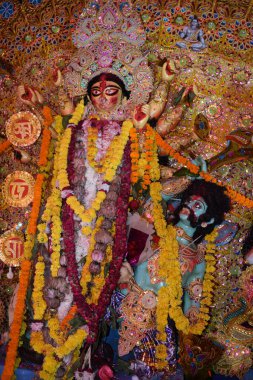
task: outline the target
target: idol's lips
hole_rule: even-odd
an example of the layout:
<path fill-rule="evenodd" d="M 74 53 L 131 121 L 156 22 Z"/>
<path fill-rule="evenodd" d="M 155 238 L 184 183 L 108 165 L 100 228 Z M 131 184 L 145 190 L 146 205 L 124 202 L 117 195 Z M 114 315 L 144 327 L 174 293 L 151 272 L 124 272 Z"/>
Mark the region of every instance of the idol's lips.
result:
<path fill-rule="evenodd" d="M 187 207 L 183 207 L 181 211 L 180 210 L 180 214 L 189 215 L 190 215 L 190 211 Z"/>

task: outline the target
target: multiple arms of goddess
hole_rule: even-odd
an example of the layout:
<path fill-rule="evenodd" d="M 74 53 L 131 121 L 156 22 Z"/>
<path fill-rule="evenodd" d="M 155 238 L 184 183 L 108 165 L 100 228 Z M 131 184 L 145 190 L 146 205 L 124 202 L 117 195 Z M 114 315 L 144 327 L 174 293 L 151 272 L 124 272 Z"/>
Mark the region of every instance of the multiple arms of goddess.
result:
<path fill-rule="evenodd" d="M 172 81 L 175 75 L 175 67 L 173 61 L 165 62 L 162 68 L 162 79 L 157 88 L 152 99 L 149 103 L 144 105 L 139 110 L 139 107 L 136 107 L 133 114 L 133 120 L 134 126 L 138 129 L 142 129 L 146 124 L 149 119 L 158 119 L 161 115 L 166 105 L 167 101 L 167 96 L 170 82 Z"/>

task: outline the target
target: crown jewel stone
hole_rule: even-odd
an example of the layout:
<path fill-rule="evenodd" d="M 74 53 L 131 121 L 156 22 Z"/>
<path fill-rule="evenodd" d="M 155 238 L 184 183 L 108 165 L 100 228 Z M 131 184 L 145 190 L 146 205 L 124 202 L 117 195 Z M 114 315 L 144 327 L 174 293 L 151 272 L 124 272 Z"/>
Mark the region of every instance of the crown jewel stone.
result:
<path fill-rule="evenodd" d="M 105 28 L 107 29 L 111 29 L 115 27 L 117 24 L 119 20 L 119 17 L 116 9 L 113 4 L 109 4 L 111 5 L 106 6 L 100 11 L 99 16 L 100 25 Z"/>

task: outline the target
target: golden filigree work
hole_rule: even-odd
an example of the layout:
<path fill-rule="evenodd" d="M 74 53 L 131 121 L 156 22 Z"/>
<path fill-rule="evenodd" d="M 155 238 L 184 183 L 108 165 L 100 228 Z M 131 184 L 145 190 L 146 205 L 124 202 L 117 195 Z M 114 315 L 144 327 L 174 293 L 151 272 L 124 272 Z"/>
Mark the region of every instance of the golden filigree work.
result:
<path fill-rule="evenodd" d="M 34 187 L 35 182 L 33 176 L 27 172 L 21 171 L 15 171 L 7 176 L 2 186 L 3 199 L 9 206 L 18 207 L 24 207 L 28 206 L 33 199 Z"/>
<path fill-rule="evenodd" d="M 14 230 L 10 230 L 1 235 L 0 244 L 0 259 L 6 264 L 10 266 L 19 266 L 24 253 L 24 234 L 19 231 Z"/>
<path fill-rule="evenodd" d="M 6 134 L 9 140 L 13 145 L 18 146 L 28 146 L 34 143 L 39 138 L 41 131 L 41 125 L 39 119 L 35 115 L 28 111 L 23 112 L 19 112 L 11 116 L 6 123 Z"/>

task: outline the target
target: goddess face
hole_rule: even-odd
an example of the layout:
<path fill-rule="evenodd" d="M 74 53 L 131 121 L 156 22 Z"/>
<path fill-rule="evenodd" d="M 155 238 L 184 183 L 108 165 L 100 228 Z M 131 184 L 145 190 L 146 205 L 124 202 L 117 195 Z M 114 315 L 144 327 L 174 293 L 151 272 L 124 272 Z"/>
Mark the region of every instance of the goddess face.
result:
<path fill-rule="evenodd" d="M 91 88 L 90 97 L 92 102 L 94 106 L 97 110 L 109 113 L 111 112 L 121 104 L 122 98 L 122 88 L 116 83 L 112 81 L 105 80 L 101 80 L 93 84 Z"/>

